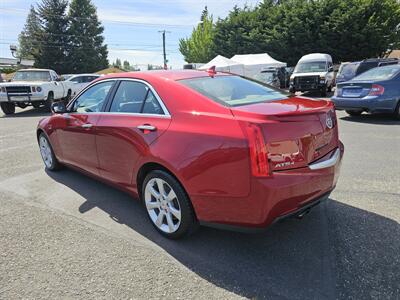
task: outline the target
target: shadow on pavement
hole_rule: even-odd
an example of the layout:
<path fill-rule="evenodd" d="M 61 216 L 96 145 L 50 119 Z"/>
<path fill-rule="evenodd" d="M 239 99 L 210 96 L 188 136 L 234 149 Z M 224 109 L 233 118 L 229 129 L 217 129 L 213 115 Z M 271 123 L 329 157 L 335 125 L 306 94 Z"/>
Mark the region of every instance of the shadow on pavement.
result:
<path fill-rule="evenodd" d="M 399 274 L 397 262 L 399 257 L 399 224 L 390 219 L 331 200 L 314 209 L 308 216 L 301 220 L 289 219 L 272 227 L 264 233 L 247 234 L 203 228 L 189 238 L 177 241 L 171 241 L 160 236 L 152 226 L 141 203 L 133 200 L 131 196 L 74 171 L 67 169 L 57 173 L 47 172 L 50 177 L 80 194 L 86 201 L 77 209 L 83 214 L 96 206 L 105 212 L 116 222 L 124 224 L 160 246 L 186 267 L 211 283 L 241 296 L 260 299 L 333 299 L 351 296 L 358 298 L 370 298 L 376 292 L 379 297 L 392 291 L 397 285 L 395 276 Z"/>
<path fill-rule="evenodd" d="M 47 111 L 45 107 L 36 108 L 30 107 L 20 110 L 18 109 L 14 114 L 10 115 L 0 115 L 0 118 L 8 118 L 27 117 L 48 116 L 50 115 L 50 112 Z"/>
<path fill-rule="evenodd" d="M 360 123 L 364 123 L 382 125 L 400 125 L 400 120 L 398 120 L 394 119 L 393 115 L 387 114 L 366 114 L 364 113 L 359 116 L 345 116 L 340 118 L 341 120 L 346 121 Z"/>

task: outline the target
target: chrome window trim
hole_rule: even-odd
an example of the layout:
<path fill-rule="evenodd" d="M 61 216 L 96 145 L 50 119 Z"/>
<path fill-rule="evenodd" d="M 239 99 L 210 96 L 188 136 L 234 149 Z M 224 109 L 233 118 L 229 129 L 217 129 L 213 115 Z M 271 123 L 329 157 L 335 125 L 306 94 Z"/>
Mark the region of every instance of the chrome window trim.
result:
<path fill-rule="evenodd" d="M 67 110 L 71 108 L 80 96 L 90 88 L 98 84 L 110 81 L 116 81 L 119 79 L 109 78 L 111 79 L 107 79 L 95 82 L 91 84 L 90 84 L 84 88 L 77 94 L 75 96 L 68 104 L 67 106 Z M 77 113 L 78 112 L 67 112 L 71 114 Z M 101 113 L 99 112 L 93 112 L 96 113 Z M 81 114 L 83 113 L 78 113 Z M 89 113 L 92 114 L 94 113 Z"/>
<path fill-rule="evenodd" d="M 104 115 L 119 115 L 119 116 L 123 115 L 127 116 L 144 117 L 155 117 L 169 119 L 172 117 L 170 115 L 160 114 L 139 113 L 120 112 L 97 112 L 97 114 Z"/>
<path fill-rule="evenodd" d="M 157 100 L 159 104 L 162 109 L 164 114 L 156 114 L 138 113 L 116 112 L 96 112 L 96 113 L 100 114 L 104 114 L 127 115 L 139 116 L 150 117 L 154 117 L 169 118 L 172 116 L 171 115 L 164 103 L 154 88 L 146 81 L 139 79 L 131 78 L 120 77 L 116 78 L 113 78 L 101 80 L 89 85 L 76 95 L 76 97 L 69 103 L 68 108 L 73 105 L 73 104 L 80 96 L 83 93 L 88 89 L 100 83 L 108 81 L 132 81 L 141 83 L 148 87 L 153 94 Z M 75 112 L 70 112 L 73 113 Z"/>
<path fill-rule="evenodd" d="M 339 161 L 340 157 L 340 150 L 341 149 L 337 148 L 333 155 L 328 159 L 324 161 L 308 165 L 311 170 L 317 170 L 326 168 L 334 166 Z"/>

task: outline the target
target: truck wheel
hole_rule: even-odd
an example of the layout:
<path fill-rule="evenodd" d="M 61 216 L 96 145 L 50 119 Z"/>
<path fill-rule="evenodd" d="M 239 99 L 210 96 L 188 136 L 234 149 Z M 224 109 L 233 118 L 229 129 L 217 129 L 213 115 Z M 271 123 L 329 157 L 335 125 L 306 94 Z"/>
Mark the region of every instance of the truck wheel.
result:
<path fill-rule="evenodd" d="M 2 102 L 1 104 L 0 102 L 0 106 L 2 110 L 5 115 L 10 115 L 15 113 L 15 104 L 10 102 Z"/>
<path fill-rule="evenodd" d="M 327 95 L 327 88 L 325 85 L 322 89 L 321 87 L 320 93 L 321 97 L 326 97 Z"/>
<path fill-rule="evenodd" d="M 34 102 L 33 101 L 32 106 L 37 109 L 38 108 L 42 105 L 41 104 L 40 102 Z"/>
<path fill-rule="evenodd" d="M 289 92 L 294 94 L 296 91 L 294 87 L 290 87 L 289 90 Z"/>
<path fill-rule="evenodd" d="M 64 103 L 67 105 L 71 99 L 71 90 L 68 90 L 67 96 L 64 98 Z"/>
<path fill-rule="evenodd" d="M 46 108 L 50 113 L 51 111 L 51 107 L 54 102 L 54 96 L 52 92 L 50 92 L 47 99 L 45 103 Z"/>

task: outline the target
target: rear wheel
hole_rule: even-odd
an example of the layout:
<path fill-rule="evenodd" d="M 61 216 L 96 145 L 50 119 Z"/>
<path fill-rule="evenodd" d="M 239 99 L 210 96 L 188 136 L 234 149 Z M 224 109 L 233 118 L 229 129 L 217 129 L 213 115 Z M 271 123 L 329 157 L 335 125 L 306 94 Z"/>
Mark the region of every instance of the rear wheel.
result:
<path fill-rule="evenodd" d="M 394 114 L 395 119 L 400 120 L 400 100 L 399 103 L 398 103 L 395 111 Z"/>
<path fill-rule="evenodd" d="M 32 102 L 32 106 L 35 108 L 39 108 L 41 104 L 40 102 Z"/>
<path fill-rule="evenodd" d="M 2 102 L 1 101 L 0 106 L 2 110 L 5 115 L 10 115 L 15 113 L 15 104 L 10 102 Z"/>
<path fill-rule="evenodd" d="M 180 183 L 172 176 L 164 171 L 156 170 L 150 172 L 146 177 L 142 186 L 142 197 L 149 217 L 154 227 L 164 236 L 168 238 L 175 239 L 190 235 L 198 228 L 198 223 L 191 202 Z"/>
<path fill-rule="evenodd" d="M 54 152 L 48 139 L 44 133 L 39 134 L 39 143 L 40 153 L 46 168 L 47 169 L 51 171 L 55 171 L 60 169 L 62 166 L 58 161 L 56 157 L 55 156 Z"/>
<path fill-rule="evenodd" d="M 351 116 L 360 116 L 362 113 L 362 111 L 358 111 L 346 110 L 347 111 L 345 112 Z"/>
<path fill-rule="evenodd" d="M 54 96 L 52 92 L 51 91 L 48 95 L 48 97 L 45 103 L 46 109 L 49 111 L 51 111 L 51 107 L 54 102 Z"/>

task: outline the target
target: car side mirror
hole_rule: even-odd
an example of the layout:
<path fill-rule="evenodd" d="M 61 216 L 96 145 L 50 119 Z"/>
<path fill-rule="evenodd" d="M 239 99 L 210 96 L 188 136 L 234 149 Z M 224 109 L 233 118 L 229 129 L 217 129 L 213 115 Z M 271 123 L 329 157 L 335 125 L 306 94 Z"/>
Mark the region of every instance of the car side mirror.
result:
<path fill-rule="evenodd" d="M 67 110 L 65 104 L 62 102 L 56 102 L 51 105 L 51 111 L 56 114 L 62 114 L 67 112 Z"/>

